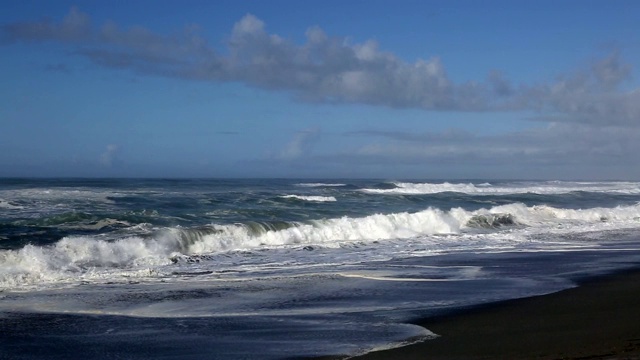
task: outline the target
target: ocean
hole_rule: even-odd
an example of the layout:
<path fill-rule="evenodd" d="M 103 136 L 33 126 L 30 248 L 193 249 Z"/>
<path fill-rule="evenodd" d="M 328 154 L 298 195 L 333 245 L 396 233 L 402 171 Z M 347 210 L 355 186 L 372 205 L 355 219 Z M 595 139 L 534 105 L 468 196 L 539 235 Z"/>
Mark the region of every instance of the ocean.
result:
<path fill-rule="evenodd" d="M 17 359 L 86 357 L 112 359 L 283 359 L 361 353 L 429 339 L 438 335 L 411 323 L 416 319 L 449 313 L 480 304 L 549 293 L 576 286 L 578 280 L 639 266 L 640 254 L 640 182 L 495 181 L 491 180 L 437 181 L 237 179 L 0 179 L 0 358 Z"/>

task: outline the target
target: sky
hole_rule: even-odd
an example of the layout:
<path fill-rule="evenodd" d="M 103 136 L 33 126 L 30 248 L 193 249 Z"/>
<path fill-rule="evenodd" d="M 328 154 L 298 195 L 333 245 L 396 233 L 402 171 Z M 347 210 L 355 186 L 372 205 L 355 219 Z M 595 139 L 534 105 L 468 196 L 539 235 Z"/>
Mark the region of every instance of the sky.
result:
<path fill-rule="evenodd" d="M 165 0 L 107 1 L 3 1 L 0 10 L 0 177 L 267 177 L 312 178 L 640 180 L 640 21 L 640 2 L 577 0 L 501 1 L 259 0 L 173 1 Z"/>

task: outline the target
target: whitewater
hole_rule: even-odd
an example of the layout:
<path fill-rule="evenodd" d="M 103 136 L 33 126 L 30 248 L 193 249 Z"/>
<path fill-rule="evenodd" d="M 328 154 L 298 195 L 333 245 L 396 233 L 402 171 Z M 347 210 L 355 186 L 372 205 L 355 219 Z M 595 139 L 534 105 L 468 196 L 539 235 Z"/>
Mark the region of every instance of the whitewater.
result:
<path fill-rule="evenodd" d="M 47 345 L 64 355 L 68 348 L 86 344 L 130 358 L 156 358 L 159 344 L 168 349 L 162 356 L 184 358 L 187 343 L 189 356 L 226 359 L 255 358 L 271 359 L 360 353 L 438 336 L 411 323 L 411 319 L 440 314 L 483 303 L 548 293 L 574 286 L 578 279 L 635 266 L 640 258 L 640 182 L 494 181 L 323 180 L 259 180 L 39 179 L 0 179 L 0 323 L 5 341 L 12 341 L 21 354 L 37 356 L 37 342 L 53 337 L 58 345 Z"/>

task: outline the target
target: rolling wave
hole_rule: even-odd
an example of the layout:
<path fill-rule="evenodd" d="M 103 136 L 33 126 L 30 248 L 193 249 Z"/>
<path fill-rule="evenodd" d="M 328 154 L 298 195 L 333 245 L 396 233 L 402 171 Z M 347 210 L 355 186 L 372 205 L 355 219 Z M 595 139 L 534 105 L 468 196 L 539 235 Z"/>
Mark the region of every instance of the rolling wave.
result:
<path fill-rule="evenodd" d="M 637 226 L 640 221 L 640 204 L 623 207 L 575 210 L 541 206 L 527 206 L 519 202 L 475 211 L 454 208 L 448 211 L 432 208 L 412 213 L 405 212 L 388 214 L 377 214 L 358 218 L 346 217 L 316 220 L 305 223 L 291 222 L 254 222 L 186 228 L 174 227 L 159 229 L 145 235 L 126 236 L 118 239 L 106 240 L 97 236 L 68 236 L 50 245 L 43 246 L 27 245 L 19 249 L 0 251 L 0 289 L 5 289 L 49 283 L 93 279 L 111 279 L 115 273 L 125 277 L 140 273 L 150 277 L 158 267 L 172 264 L 174 259 L 182 255 L 212 254 L 234 250 L 266 249 L 275 247 L 309 245 L 331 247 L 339 247 L 342 243 L 365 242 L 372 244 L 376 241 L 390 239 L 418 239 L 432 235 L 443 234 L 456 235 L 478 228 L 499 230 L 504 227 L 522 226 L 543 229 L 565 226 L 571 231 L 595 224 L 607 223 L 615 227 Z M 446 251 L 446 238 L 441 238 L 441 245 Z M 498 241 L 487 236 L 485 242 Z"/>
<path fill-rule="evenodd" d="M 434 194 L 448 192 L 462 193 L 472 195 L 499 195 L 522 194 L 530 193 L 547 195 L 554 194 L 562 194 L 581 191 L 586 192 L 621 194 L 640 194 L 640 183 L 632 182 L 600 182 L 596 183 L 582 182 L 562 182 L 554 181 L 553 182 L 530 184 L 523 183 L 511 184 L 504 186 L 495 186 L 489 183 L 476 184 L 470 183 L 420 183 L 398 182 L 389 183 L 387 187 L 380 187 L 360 189 L 364 192 L 374 194 L 394 194 L 411 195 Z"/>

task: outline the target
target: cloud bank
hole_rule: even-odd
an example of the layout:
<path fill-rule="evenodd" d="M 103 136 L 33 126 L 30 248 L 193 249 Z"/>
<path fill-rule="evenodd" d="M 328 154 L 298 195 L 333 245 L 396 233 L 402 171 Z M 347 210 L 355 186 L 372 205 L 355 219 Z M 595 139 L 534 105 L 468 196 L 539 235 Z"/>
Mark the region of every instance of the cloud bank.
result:
<path fill-rule="evenodd" d="M 481 81 L 453 82 L 447 74 L 445 67 L 438 57 L 408 63 L 394 54 L 381 50 L 375 41 L 353 44 L 344 37 L 331 37 L 318 27 L 311 27 L 306 32 L 306 42 L 299 45 L 267 31 L 264 22 L 252 15 L 246 15 L 235 24 L 227 41 L 225 51 L 219 52 L 191 26 L 171 35 L 158 34 L 140 26 L 124 29 L 112 21 L 96 26 L 87 15 L 74 7 L 61 21 L 45 20 L 4 25 L 1 29 L 3 42 L 57 42 L 72 45 L 75 53 L 103 67 L 125 69 L 138 73 L 212 82 L 241 82 L 253 87 L 290 92 L 297 100 L 318 102 L 354 103 L 397 108 L 415 108 L 440 111 L 531 111 L 538 115 L 533 120 L 604 125 L 638 126 L 640 117 L 640 89 L 624 90 L 624 84 L 631 76 L 632 68 L 615 52 L 583 69 L 559 76 L 553 82 L 537 84 L 513 84 L 498 71 L 491 72 Z"/>
<path fill-rule="evenodd" d="M 480 164 L 543 164 L 565 165 L 576 164 L 607 165 L 613 159 L 619 160 L 623 163 L 640 165 L 640 144 L 637 140 L 640 136 L 640 129 L 621 127 L 596 127 L 585 125 L 555 123 L 543 128 L 537 128 L 497 135 L 481 136 L 464 131 L 451 131 L 443 133 L 425 133 L 421 134 L 397 132 L 372 131 L 351 133 L 347 136 L 375 136 L 382 139 L 374 144 L 362 147 L 355 153 L 360 156 L 387 157 L 394 161 L 421 162 L 446 162 L 453 161 Z"/>

